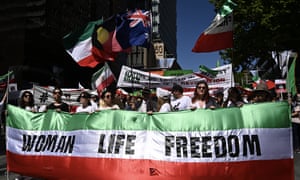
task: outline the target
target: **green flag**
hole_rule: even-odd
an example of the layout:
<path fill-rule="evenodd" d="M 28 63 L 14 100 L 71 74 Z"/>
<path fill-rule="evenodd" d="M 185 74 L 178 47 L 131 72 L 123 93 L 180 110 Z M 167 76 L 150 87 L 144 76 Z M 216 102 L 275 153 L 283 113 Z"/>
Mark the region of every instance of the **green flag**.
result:
<path fill-rule="evenodd" d="M 226 16 L 232 12 L 234 7 L 238 5 L 230 0 L 227 0 L 220 9 L 219 12 L 219 13 L 222 17 Z"/>
<path fill-rule="evenodd" d="M 296 85 L 295 80 L 295 70 L 297 55 L 296 55 L 292 61 L 292 63 L 288 70 L 287 79 L 288 92 L 291 93 L 292 96 L 296 95 L 297 93 Z"/>
<path fill-rule="evenodd" d="M 13 71 L 9 71 L 9 72 L 5 74 L 0 76 L 0 82 L 7 79 L 8 77 L 12 75 Z"/>
<path fill-rule="evenodd" d="M 192 74 L 193 72 L 193 70 L 165 70 L 163 75 L 166 76 L 178 76 L 188 74 Z"/>
<path fill-rule="evenodd" d="M 213 70 L 203 65 L 200 65 L 199 68 L 200 71 L 211 77 L 216 77 L 216 76 L 218 73 L 218 71 Z"/>

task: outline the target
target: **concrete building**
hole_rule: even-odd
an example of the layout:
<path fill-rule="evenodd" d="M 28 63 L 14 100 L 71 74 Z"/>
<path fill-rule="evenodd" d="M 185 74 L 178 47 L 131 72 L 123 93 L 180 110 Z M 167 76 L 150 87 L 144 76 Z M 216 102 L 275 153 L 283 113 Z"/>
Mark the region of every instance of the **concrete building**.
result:
<path fill-rule="evenodd" d="M 9 69 L 15 70 L 17 82 L 20 88 L 27 82 L 34 81 L 41 85 L 57 85 L 63 87 L 78 87 L 78 79 L 82 85 L 89 87 L 91 75 L 98 69 L 84 68 L 77 65 L 65 51 L 62 45 L 62 38 L 68 33 L 79 27 L 83 26 L 90 21 L 101 18 L 105 19 L 114 14 L 124 12 L 130 9 L 138 8 L 153 11 L 155 29 L 153 32 L 153 41 L 159 43 L 164 46 L 161 57 L 176 57 L 176 1 L 172 0 L 166 0 L 162 1 L 154 0 L 81 0 L 76 1 L 68 0 L 61 1 L 57 0 L 25 0 L 27 1 L 16 0 L 3 2 L 0 8 L 0 13 L 4 15 L 0 19 L 0 39 L 2 43 L 0 45 L 0 59 L 1 63 L 0 70 L 0 75 L 7 73 Z M 153 46 L 147 49 L 135 46 L 130 54 L 121 53 L 118 57 L 123 64 L 136 67 L 142 69 L 153 68 L 157 67 L 157 59 L 155 56 L 155 50 Z M 115 67 L 113 71 L 118 73 L 120 66 L 115 65 L 111 65 Z"/>

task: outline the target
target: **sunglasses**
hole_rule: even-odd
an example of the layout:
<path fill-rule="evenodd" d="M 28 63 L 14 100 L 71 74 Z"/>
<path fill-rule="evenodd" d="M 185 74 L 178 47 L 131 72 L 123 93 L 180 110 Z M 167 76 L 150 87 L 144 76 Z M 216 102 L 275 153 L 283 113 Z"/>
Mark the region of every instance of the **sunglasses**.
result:
<path fill-rule="evenodd" d="M 32 97 L 32 95 L 26 94 L 28 95 L 24 95 L 24 97 Z"/>
<path fill-rule="evenodd" d="M 206 87 L 204 86 L 198 86 L 197 89 L 206 89 Z"/>
<path fill-rule="evenodd" d="M 104 96 L 107 98 L 111 98 L 113 96 L 109 95 Z"/>
<path fill-rule="evenodd" d="M 59 91 L 54 91 L 53 94 L 61 94 L 59 95 L 63 94 Z"/>

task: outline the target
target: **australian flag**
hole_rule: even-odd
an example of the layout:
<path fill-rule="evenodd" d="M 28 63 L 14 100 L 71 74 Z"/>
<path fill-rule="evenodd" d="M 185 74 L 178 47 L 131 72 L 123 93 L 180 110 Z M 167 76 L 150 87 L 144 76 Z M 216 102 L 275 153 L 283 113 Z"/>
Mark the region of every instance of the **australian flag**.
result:
<path fill-rule="evenodd" d="M 116 38 L 123 49 L 126 49 L 133 46 L 138 46 L 147 47 L 149 46 L 150 32 L 151 28 L 150 17 L 150 12 L 145 10 L 135 9 L 119 15 L 117 19 L 116 36 Z"/>

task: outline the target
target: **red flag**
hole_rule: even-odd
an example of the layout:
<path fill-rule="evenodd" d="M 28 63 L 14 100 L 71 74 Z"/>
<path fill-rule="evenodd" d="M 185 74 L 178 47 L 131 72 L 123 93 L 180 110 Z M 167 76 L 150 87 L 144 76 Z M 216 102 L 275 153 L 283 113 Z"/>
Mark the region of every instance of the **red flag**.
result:
<path fill-rule="evenodd" d="M 202 33 L 195 44 L 194 48 L 191 50 L 194 52 L 208 52 L 220 50 L 233 47 L 233 9 L 236 5 L 235 3 L 230 0 L 227 0 L 220 9 L 213 21 L 211 25 Z"/>
<path fill-rule="evenodd" d="M 208 52 L 220 50 L 233 47 L 233 18 L 232 14 L 229 15 L 224 17 L 218 18 L 216 17 L 212 24 L 202 33 L 196 42 L 192 50 L 194 52 Z"/>

